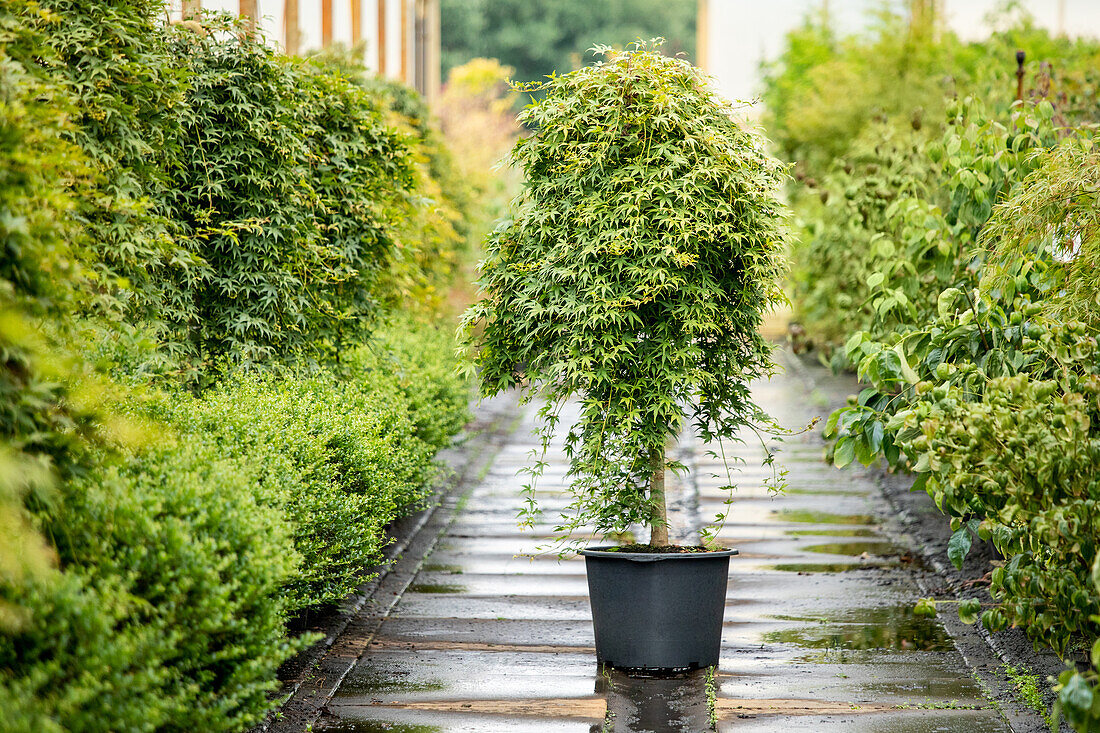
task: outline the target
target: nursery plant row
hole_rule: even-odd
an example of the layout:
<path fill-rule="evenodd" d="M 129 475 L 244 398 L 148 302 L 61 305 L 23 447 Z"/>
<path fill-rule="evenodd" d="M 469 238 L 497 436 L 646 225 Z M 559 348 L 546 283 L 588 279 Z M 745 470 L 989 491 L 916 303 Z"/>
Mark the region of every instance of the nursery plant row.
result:
<path fill-rule="evenodd" d="M 1000 559 L 988 570 L 989 598 L 958 603 L 960 617 L 995 632 L 1014 626 L 1062 656 L 1068 668 L 1055 683 L 1055 712 L 1082 733 L 1100 730 L 1100 482 L 1100 363 L 1096 341 L 1100 324 L 1099 231 L 1100 155 L 1096 148 L 1098 43 L 1054 38 L 1022 19 L 981 42 L 965 43 L 888 16 L 867 37 L 839 38 L 818 18 L 791 34 L 782 61 L 767 70 L 770 132 L 796 166 L 792 195 L 801 236 L 792 253 L 796 343 L 855 373 L 866 388 L 827 420 L 831 461 L 837 465 L 882 461 L 893 471 L 910 472 L 951 523 L 950 560 L 961 567 L 974 541 L 990 541 Z M 916 611 L 935 614 L 937 599 L 924 599 Z M 1016 99 L 1017 67 L 1023 77 L 1022 94 Z"/>
<path fill-rule="evenodd" d="M 434 458 L 467 421 L 468 386 L 454 371 L 452 328 L 433 326 L 451 279 L 467 251 L 467 215 L 476 195 L 459 178 L 419 96 L 398 84 L 367 79 L 349 54 L 306 59 L 280 57 L 227 16 L 208 16 L 201 22 L 166 26 L 161 0 L 11 0 L 0 5 L 0 386 L 0 727 L 5 731 L 245 731 L 277 703 L 277 669 L 315 638 L 287 631 L 289 621 L 352 593 L 382 557 L 387 523 L 425 505 L 441 472 Z"/>

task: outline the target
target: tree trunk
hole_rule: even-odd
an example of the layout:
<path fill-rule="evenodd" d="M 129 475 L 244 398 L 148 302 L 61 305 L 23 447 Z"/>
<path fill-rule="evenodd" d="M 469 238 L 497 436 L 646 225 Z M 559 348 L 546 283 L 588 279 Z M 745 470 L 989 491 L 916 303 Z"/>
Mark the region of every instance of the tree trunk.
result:
<path fill-rule="evenodd" d="M 650 450 L 651 471 L 650 496 L 652 507 L 650 518 L 651 537 L 650 544 L 654 546 L 665 546 L 669 545 L 665 488 L 665 465 L 663 449 L 655 449 Z"/>

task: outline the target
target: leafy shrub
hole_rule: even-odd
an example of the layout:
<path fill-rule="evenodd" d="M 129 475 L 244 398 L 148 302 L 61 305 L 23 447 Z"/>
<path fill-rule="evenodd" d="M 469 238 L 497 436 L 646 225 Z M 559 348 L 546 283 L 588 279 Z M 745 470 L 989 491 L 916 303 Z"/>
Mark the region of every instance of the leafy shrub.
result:
<path fill-rule="evenodd" d="M 292 528 L 294 546 L 303 559 L 301 568 L 287 581 L 284 592 L 293 611 L 337 601 L 349 594 L 367 577 L 366 572 L 381 561 L 387 523 L 422 506 L 430 495 L 439 470 L 432 458 L 465 425 L 467 396 L 463 382 L 454 374 L 450 361 L 451 340 L 411 332 L 387 339 L 402 345 L 405 353 L 389 350 L 385 342 L 353 353 L 339 374 L 288 375 L 262 374 L 241 377 L 192 400 L 180 394 L 163 408 L 169 421 L 191 440 L 210 441 L 220 453 L 258 472 L 252 486 L 260 503 L 283 510 Z"/>
<path fill-rule="evenodd" d="M 0 699 L 5 715 L 5 730 L 14 733 L 60 733 L 71 730 L 153 730 L 166 719 L 159 695 L 168 673 L 155 665 L 144 666 L 147 653 L 154 646 L 157 630 L 126 624 L 128 608 L 123 591 L 107 582 L 101 590 L 78 572 L 56 573 L 14 584 L 0 584 L 0 598 L 22 609 L 20 625 L 0 630 Z"/>
<path fill-rule="evenodd" d="M 849 39 L 839 45 L 827 34 L 793 37 L 787 58 L 768 90 L 778 101 L 777 136 L 818 175 L 830 153 L 843 150 L 847 165 L 825 175 L 820 189 L 795 194 L 809 236 L 795 251 L 795 304 L 816 343 L 844 343 L 833 365 L 851 364 L 867 387 L 831 416 L 826 427 L 836 465 L 884 459 L 892 467 L 917 471 L 916 488 L 925 488 L 951 520 L 950 560 L 960 566 L 975 535 L 990 539 L 1005 561 L 993 571 L 993 606 L 980 615 L 987 628 L 1019 625 L 1034 639 L 1071 658 L 1100 637 L 1100 598 L 1089 569 L 1098 550 L 1097 489 L 1092 478 L 1097 460 L 1095 276 L 1095 170 L 1091 122 L 1096 109 L 1080 102 L 1095 95 L 1096 42 L 1055 39 L 1025 22 L 979 43 L 962 44 L 946 36 L 941 42 L 958 96 L 946 100 L 943 126 L 924 114 L 920 131 L 899 133 L 908 102 L 894 108 L 886 97 L 882 122 L 873 122 L 878 98 L 848 102 L 825 84 L 832 61 L 868 72 L 853 78 L 869 88 L 896 80 L 865 63 L 873 43 Z M 1062 678 L 1059 697 L 1067 718 L 1079 730 L 1096 729 L 1089 717 L 1096 670 Z M 827 146 L 783 115 L 802 115 L 804 99 L 814 99 L 846 121 Z M 981 53 L 1009 60 L 1013 46 L 1028 51 L 1027 77 L 1035 82 L 1022 103 L 1008 109 L 1009 64 L 988 64 Z M 960 616 L 976 619 L 976 600 L 960 604 Z"/>
<path fill-rule="evenodd" d="M 783 171 L 763 150 L 761 141 L 739 126 L 689 62 L 665 57 L 640 43 L 620 54 L 604 48 L 605 61 L 553 78 L 540 88 L 546 95 L 520 115 L 537 132 L 517 143 L 512 156 L 526 173 L 526 185 L 512 213 L 489 237 L 481 278 L 486 296 L 464 316 L 468 345 L 476 349 L 483 394 L 494 394 L 529 379 L 547 405 L 540 409 L 545 447 L 565 398 L 577 394 L 581 413 L 564 441 L 575 480 L 562 530 L 592 525 L 598 531 L 624 531 L 636 521 L 663 529 L 663 495 L 649 483 L 663 481 L 665 444 L 690 415 L 705 438 L 732 438 L 745 424 L 761 418 L 745 384 L 770 370 L 769 347 L 757 331 L 763 312 L 781 298 L 776 279 L 780 270 L 784 211 L 774 195 Z"/>
<path fill-rule="evenodd" d="M 898 337 L 923 328 L 936 317 L 938 295 L 951 287 L 966 295 L 978 285 L 985 270 L 976 243 L 998 200 L 1012 193 L 1036 163 L 1034 151 L 1056 144 L 1053 107 L 1047 100 L 1026 107 L 1005 125 L 974 98 L 950 101 L 943 133 L 922 143 L 887 126 L 869 128 L 873 138 L 860 143 L 822 184 L 822 203 L 803 207 L 809 222 L 802 241 L 792 251 L 796 276 L 791 289 L 797 312 L 815 344 L 828 348 L 863 332 L 865 339 L 891 346 Z M 836 364 L 858 364 L 860 355 L 838 352 Z M 1015 293 L 1014 274 L 1010 285 L 1002 293 L 1010 306 Z"/>
<path fill-rule="evenodd" d="M 173 186 L 168 172 L 179 151 L 179 111 L 184 101 L 186 82 L 163 27 L 163 4 L 155 0 L 42 0 L 19 3 L 15 13 L 20 24 L 41 33 L 43 53 L 22 54 L 18 60 L 27 69 L 43 66 L 49 72 L 53 99 L 73 105 L 72 124 L 67 136 L 88 159 L 96 174 L 94 185 L 75 192 L 76 213 L 86 236 L 79 250 L 90 284 L 82 292 L 85 307 L 113 318 L 142 317 L 164 322 L 187 322 L 194 317 L 190 295 L 179 287 L 199 265 L 187 246 L 176 237 L 177 229 L 165 207 L 165 197 Z"/>
<path fill-rule="evenodd" d="M 268 707 L 276 668 L 301 645 L 285 638 L 285 605 L 276 592 L 297 566 L 297 555 L 288 549 L 288 529 L 278 512 L 257 503 L 252 495 L 255 467 L 231 462 L 207 445 L 188 441 L 142 452 L 96 467 L 86 477 L 60 485 L 58 499 L 39 514 L 45 530 L 54 541 L 64 574 L 47 584 L 25 584 L 4 590 L 27 609 L 27 622 L 7 635 L 0 647 L 0 683 L 12 695 L 26 697 L 29 719 L 47 715 L 63 730 L 241 730 L 258 721 Z"/>
<path fill-rule="evenodd" d="M 1001 605 L 987 613 L 985 621 L 994 631 L 1007 625 L 1019 626 L 1063 655 L 1076 639 L 1100 637 L 1100 625 L 1089 618 L 1100 614 L 1100 596 L 1091 590 L 1090 564 L 1100 550 L 1100 487 L 1093 474 L 1100 455 L 1100 443 L 1096 397 L 1100 392 L 1100 378 L 1072 373 L 1057 380 L 1034 379 L 1025 374 L 992 379 L 978 399 L 966 400 L 958 386 L 939 391 L 944 396 L 921 403 L 906 420 L 919 426 L 919 434 L 901 442 L 928 474 L 926 488 L 939 505 L 957 520 L 958 542 L 967 543 L 965 523 L 973 517 L 978 534 L 990 539 L 1007 564 L 993 571 L 991 592 Z M 1095 353 L 1095 339 L 1082 340 L 1079 351 L 1083 360 L 1090 361 Z"/>
<path fill-rule="evenodd" d="M 410 194 L 413 183 L 409 148 L 401 136 L 385 125 L 380 108 L 370 97 L 338 74 L 300 60 L 283 58 L 261 42 L 214 25 L 211 33 L 182 35 L 175 47 L 186 60 L 190 86 L 182 129 L 181 156 L 172 206 L 204 264 L 203 276 L 195 283 L 196 321 L 187 325 L 190 338 L 203 357 L 227 355 L 244 362 L 264 362 L 276 357 L 309 356 L 363 335 L 365 322 L 376 314 L 372 285 L 393 253 L 396 203 Z"/>
<path fill-rule="evenodd" d="M 1075 136 L 1065 138 L 1058 146 L 1036 150 L 1032 153 L 1031 172 L 997 208 L 982 235 L 992 264 L 986 276 L 988 287 L 1011 288 L 1014 264 L 1021 260 L 1047 259 L 1059 284 L 1044 301 L 1044 309 L 1053 319 L 1084 318 L 1094 328 L 1100 321 L 1100 281 L 1096 274 L 1099 257 L 1100 223 L 1094 193 L 1100 185 L 1100 161 L 1093 136 Z"/>
<path fill-rule="evenodd" d="M 803 236 L 792 246 L 792 266 L 789 289 L 797 309 L 796 316 L 815 345 L 827 351 L 831 345 L 870 325 L 874 317 L 869 279 L 883 262 L 909 263 L 899 252 L 900 207 L 910 208 L 909 202 L 920 201 L 927 193 L 930 178 L 919 138 L 884 123 L 872 127 L 818 184 L 819 201 L 807 197 L 802 206 L 804 227 Z"/>

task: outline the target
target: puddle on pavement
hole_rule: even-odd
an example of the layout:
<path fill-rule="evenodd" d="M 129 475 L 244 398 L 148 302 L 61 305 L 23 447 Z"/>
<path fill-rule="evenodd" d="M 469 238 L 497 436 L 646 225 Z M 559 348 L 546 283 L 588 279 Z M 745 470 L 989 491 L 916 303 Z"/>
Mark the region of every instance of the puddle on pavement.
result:
<path fill-rule="evenodd" d="M 899 557 L 905 550 L 887 541 L 855 541 L 849 542 L 825 543 L 798 548 L 803 551 L 826 554 L 849 556 L 862 556 L 865 552 L 868 556 L 879 557 Z"/>
<path fill-rule="evenodd" d="M 323 724 L 317 729 L 318 733 L 441 733 L 443 729 L 437 726 L 395 723 L 378 720 L 343 720 L 338 723 L 330 724 Z"/>
<path fill-rule="evenodd" d="M 447 686 L 439 681 L 428 679 L 410 679 L 411 673 L 409 669 L 400 667 L 380 666 L 363 670 L 357 666 L 341 684 L 337 694 L 342 697 L 371 695 L 379 693 L 406 693 L 435 692 L 445 690 Z"/>
<path fill-rule="evenodd" d="M 862 527 L 853 527 L 855 528 L 835 529 L 787 530 L 785 534 L 791 536 L 820 536 L 843 537 L 875 537 L 879 536 L 874 530 Z"/>
<path fill-rule="evenodd" d="M 942 625 L 934 619 L 916 616 L 910 604 L 877 608 L 848 610 L 832 617 L 788 617 L 784 620 L 816 622 L 814 626 L 804 626 L 765 633 L 762 638 L 765 642 L 788 644 L 810 649 L 877 650 L 900 651 L 948 651 L 954 648 Z"/>
<path fill-rule="evenodd" d="M 454 584 L 440 584 L 425 583 L 421 584 L 413 584 L 409 586 L 408 591 L 415 593 L 438 594 L 454 594 L 463 593 L 467 590 L 465 586 Z"/>
<path fill-rule="evenodd" d="M 426 572 L 432 572 L 448 574 L 463 574 L 463 567 L 459 565 L 455 564 L 426 563 L 420 568 Z"/>
<path fill-rule="evenodd" d="M 808 510 L 793 509 L 789 510 L 777 510 L 772 513 L 781 521 L 803 523 L 832 524 L 859 525 L 871 525 L 876 523 L 875 517 L 861 514 L 849 515 L 838 514 Z"/>
<path fill-rule="evenodd" d="M 592 727 L 592 731 L 600 733 L 693 733 L 712 730 L 706 688 L 707 670 L 701 670 L 670 677 L 629 676 L 607 666 L 598 670 L 595 686 L 595 693 L 607 698 L 607 715 L 602 725 Z"/>
<path fill-rule="evenodd" d="M 829 487 L 829 488 L 810 489 L 806 488 L 787 488 L 784 493 L 790 495 L 803 495 L 820 496 L 827 495 L 850 496 L 868 496 L 867 490 L 853 489 L 841 489 Z"/>
<path fill-rule="evenodd" d="M 809 573 L 834 573 L 861 570 L 895 567 L 897 563 L 881 561 L 864 561 L 860 562 L 840 563 L 785 563 L 763 566 L 762 569 L 786 572 Z"/>

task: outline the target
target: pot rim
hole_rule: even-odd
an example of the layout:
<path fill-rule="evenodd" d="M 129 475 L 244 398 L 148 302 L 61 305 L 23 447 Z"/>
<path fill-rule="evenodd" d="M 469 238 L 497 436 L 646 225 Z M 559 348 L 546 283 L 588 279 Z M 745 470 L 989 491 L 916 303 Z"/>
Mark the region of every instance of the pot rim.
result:
<path fill-rule="evenodd" d="M 608 551 L 608 548 L 616 546 L 599 546 L 579 550 L 579 554 L 586 557 L 603 558 L 612 558 L 635 562 L 653 562 L 669 560 L 681 560 L 710 559 L 734 556 L 739 554 L 739 550 L 733 549 L 715 551 L 684 553 L 640 553 Z"/>

